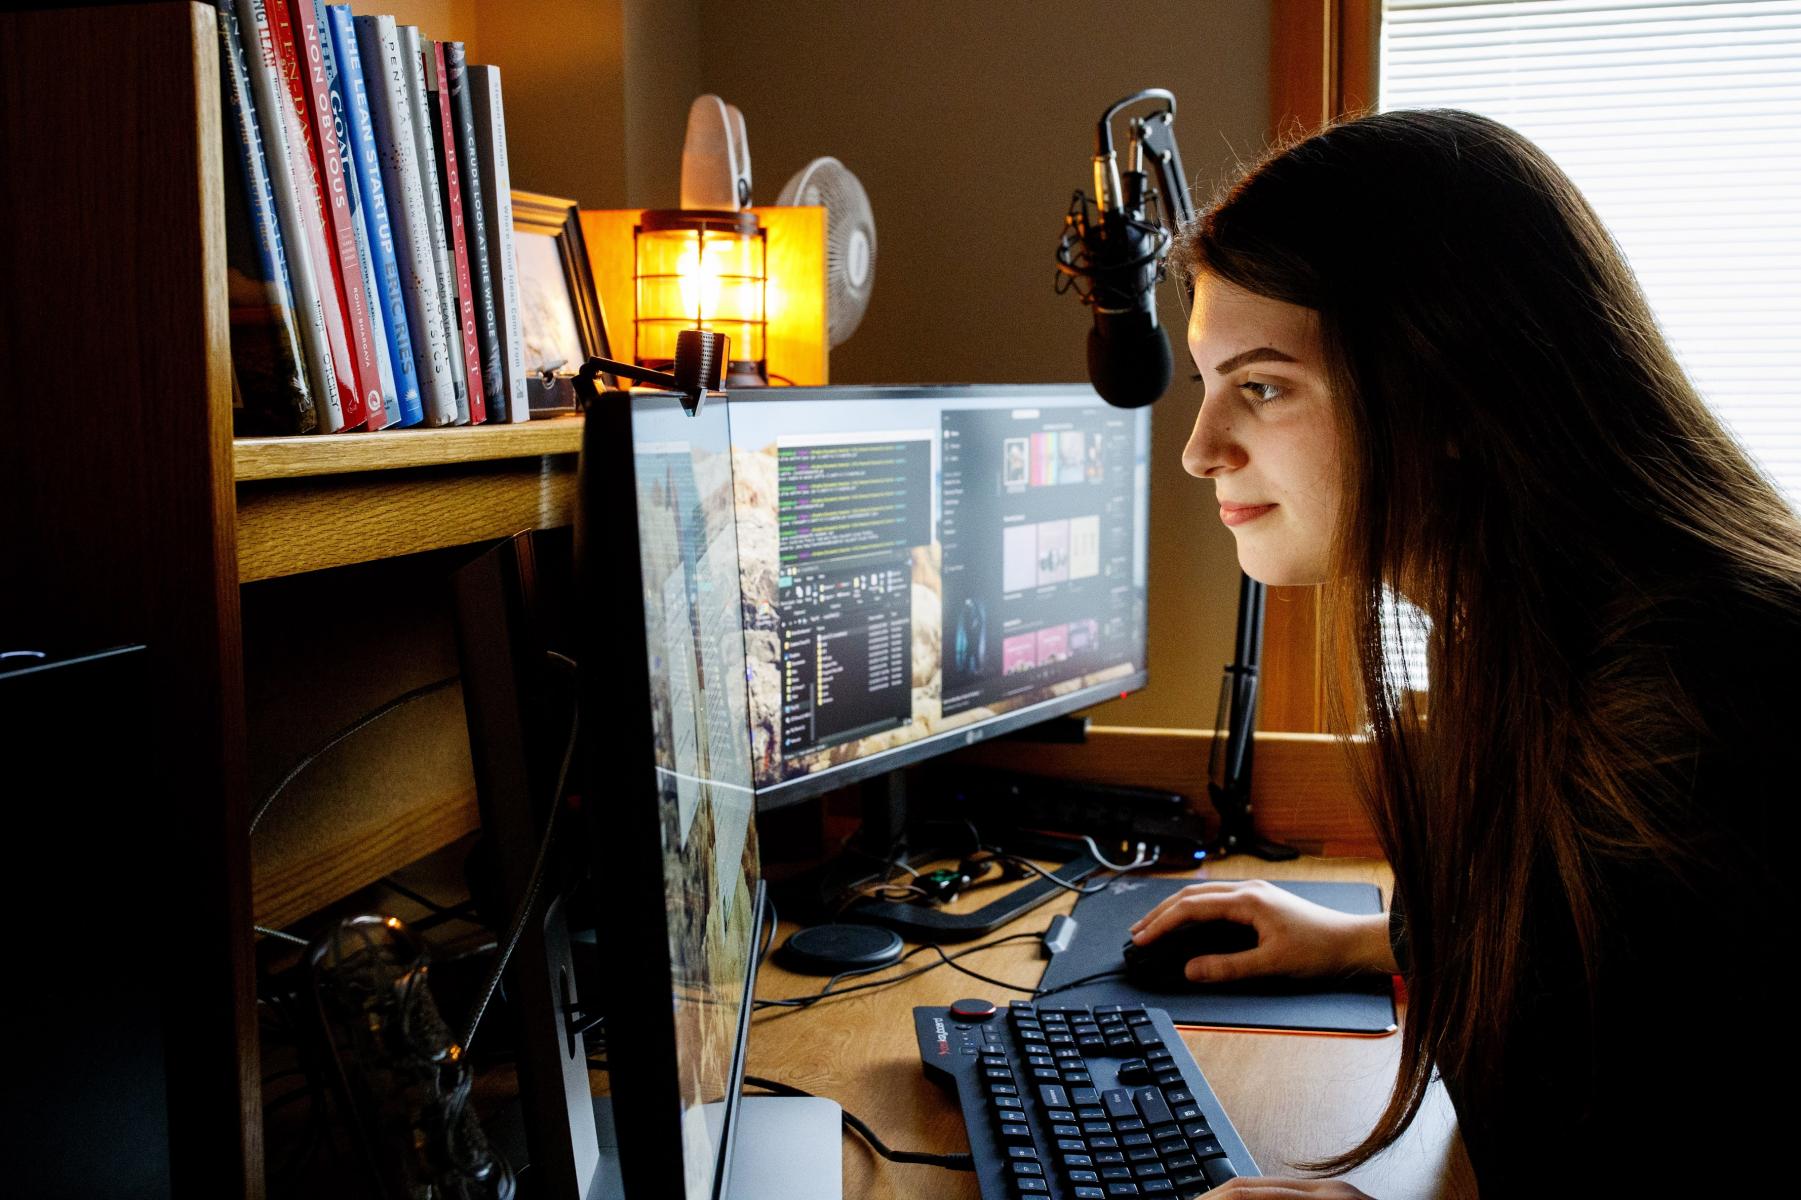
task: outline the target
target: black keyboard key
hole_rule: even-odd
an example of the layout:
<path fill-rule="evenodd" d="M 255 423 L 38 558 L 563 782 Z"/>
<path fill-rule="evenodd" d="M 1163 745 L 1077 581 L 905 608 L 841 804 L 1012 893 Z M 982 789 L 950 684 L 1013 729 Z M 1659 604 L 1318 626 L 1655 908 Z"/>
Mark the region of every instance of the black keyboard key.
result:
<path fill-rule="evenodd" d="M 1081 1154 L 1063 1154 L 1062 1161 L 1066 1170 L 1079 1169 L 1087 1170 L 1096 1167 L 1095 1161 L 1089 1156 Z"/>
<path fill-rule="evenodd" d="M 1216 1138 L 1209 1137 L 1190 1141 L 1190 1146 L 1192 1151 L 1197 1158 L 1203 1161 L 1225 1154 L 1225 1152 Z"/>
<path fill-rule="evenodd" d="M 1166 1101 L 1172 1106 L 1179 1104 L 1192 1104 L 1194 1100 L 1192 1093 L 1185 1088 L 1168 1090 L 1164 1093 Z"/>
<path fill-rule="evenodd" d="M 1101 1170 L 1100 1174 L 1103 1180 L 1128 1180 L 1133 1177 L 1130 1168 L 1123 1166 L 1108 1167 Z"/>
<path fill-rule="evenodd" d="M 1015 1192 L 1023 1196 L 1048 1195 L 1049 1191 L 1048 1181 L 1041 1177 L 1015 1178 L 1014 1183 Z"/>
<path fill-rule="evenodd" d="M 1009 1109 L 1018 1110 L 1023 1108 L 1025 1102 L 1016 1095 L 1011 1096 L 997 1096 L 992 1098 L 992 1104 L 996 1109 L 1005 1110 Z"/>
<path fill-rule="evenodd" d="M 1011 1082 L 1003 1082 L 991 1079 L 988 1083 L 988 1090 L 991 1097 L 1016 1097 L 1020 1094 L 1017 1085 Z"/>
<path fill-rule="evenodd" d="M 1232 1179 L 1237 1177 L 1237 1172 L 1228 1159 L 1223 1157 L 1203 1161 L 1202 1168 L 1210 1184 L 1215 1187 L 1220 1186 Z"/>
<path fill-rule="evenodd" d="M 1088 1150 L 1090 1146 L 1080 1137 L 1070 1138 L 1057 1138 L 1054 1144 L 1059 1151 L 1067 1153 L 1080 1154 Z"/>
<path fill-rule="evenodd" d="M 1117 1078 L 1121 1084 L 1137 1085 L 1149 1083 L 1152 1077 L 1152 1072 L 1143 1059 L 1129 1059 L 1119 1067 Z"/>
<path fill-rule="evenodd" d="M 1119 1139 L 1122 1146 L 1127 1148 L 1138 1147 L 1148 1147 L 1152 1145 L 1152 1140 L 1148 1133 L 1139 1132 L 1123 1133 Z"/>
<path fill-rule="evenodd" d="M 1198 1169 L 1182 1170 L 1171 1176 L 1170 1182 L 1178 1192 L 1185 1195 L 1206 1191 L 1210 1186 L 1205 1175 Z"/>
<path fill-rule="evenodd" d="M 1063 1080 L 1066 1086 L 1087 1086 L 1093 1083 L 1092 1075 L 1087 1070 L 1066 1070 L 1063 1074 Z"/>
<path fill-rule="evenodd" d="M 1015 1161 L 1010 1164 L 1011 1171 L 1015 1177 L 1034 1176 L 1043 1176 L 1043 1169 L 1040 1163 L 1033 1161 Z"/>
<path fill-rule="evenodd" d="M 1165 1166 L 1159 1161 L 1153 1159 L 1135 1163 L 1132 1168 L 1134 1175 L 1141 1179 L 1157 1176 L 1166 1176 L 1168 1172 Z"/>
<path fill-rule="evenodd" d="M 1161 1087 L 1166 1087 L 1184 1082 L 1180 1071 L 1175 1069 L 1157 1070 L 1153 1067 L 1155 1082 Z"/>
<path fill-rule="evenodd" d="M 1198 1107 L 1192 1104 L 1180 1104 L 1172 1106 L 1174 1117 L 1177 1121 L 1205 1121 Z"/>
<path fill-rule="evenodd" d="M 1092 1155 L 1095 1163 L 1103 1166 L 1112 1165 L 1119 1165 L 1125 1163 L 1126 1159 L 1123 1153 L 1117 1150 L 1096 1151 Z"/>
<path fill-rule="evenodd" d="M 1058 1138 L 1080 1138 L 1084 1132 L 1081 1127 L 1073 1124 L 1060 1124 L 1051 1125 L 1052 1136 Z"/>
<path fill-rule="evenodd" d="M 1067 1094 L 1062 1087 L 1054 1084 L 1043 1084 L 1038 1087 L 1038 1094 L 1043 1105 L 1048 1108 L 1061 1109 L 1066 1109 L 1070 1107 L 1070 1102 Z"/>
<path fill-rule="evenodd" d="M 1134 1118 L 1126 1118 L 1116 1122 L 1115 1127 L 1120 1133 L 1145 1131 L 1146 1126 L 1142 1119 Z"/>
<path fill-rule="evenodd" d="M 1078 1035 L 1076 1045 L 1084 1049 L 1099 1049 L 1106 1047 L 1106 1039 L 1097 1033 Z"/>
<path fill-rule="evenodd" d="M 1046 1120 L 1053 1122 L 1070 1123 L 1077 1120 L 1075 1113 L 1068 1109 L 1047 1109 L 1044 1114 Z"/>
<path fill-rule="evenodd" d="M 1105 1193 L 1100 1187 L 1090 1186 L 1077 1186 L 1073 1188 L 1072 1194 L 1075 1200 L 1105 1200 Z"/>
<path fill-rule="evenodd" d="M 1091 1087 L 1079 1087 L 1070 1090 L 1070 1098 L 1076 1106 L 1093 1105 L 1100 1103 L 1099 1091 Z"/>
<path fill-rule="evenodd" d="M 1147 1195 L 1166 1195 L 1175 1193 L 1175 1185 L 1170 1179 L 1162 1178 L 1141 1181 L 1141 1191 Z"/>
<path fill-rule="evenodd" d="M 1078 1119 L 1087 1120 L 1104 1118 L 1106 1114 L 1104 1109 L 1096 1103 L 1092 1104 L 1085 1104 L 1075 1110 Z"/>
<path fill-rule="evenodd" d="M 1117 1139 L 1109 1136 L 1096 1136 L 1088 1139 L 1090 1148 L 1096 1151 L 1115 1151 L 1120 1148 Z"/>
<path fill-rule="evenodd" d="M 1169 1108 L 1162 1095 L 1158 1090 L 1146 1087 L 1135 1092 L 1133 1098 L 1141 1115 L 1148 1124 L 1153 1126 L 1171 1123 L 1174 1119 Z"/>
<path fill-rule="evenodd" d="M 1070 1182 L 1078 1184 L 1095 1184 L 1100 1182 L 1100 1176 L 1096 1171 L 1088 1169 L 1067 1170 L 1067 1176 Z"/>
<path fill-rule="evenodd" d="M 1117 1118 L 1135 1117 L 1137 1113 L 1132 1101 L 1130 1093 L 1124 1089 L 1108 1089 L 1100 1095 L 1109 1117 Z"/>
<path fill-rule="evenodd" d="M 1198 1167 L 1198 1161 L 1195 1157 L 1184 1150 L 1184 1152 L 1173 1154 L 1164 1154 L 1163 1159 L 1164 1163 L 1171 1171 L 1180 1173 Z"/>
<path fill-rule="evenodd" d="M 1007 1122 L 999 1125 L 999 1136 L 1003 1142 L 1028 1145 L 1032 1144 L 1032 1138 L 1029 1126 L 1022 1123 Z"/>
<path fill-rule="evenodd" d="M 986 1079 L 1004 1082 L 1012 1082 L 1013 1074 L 1009 1068 L 1004 1067 L 984 1067 L 983 1074 Z"/>
<path fill-rule="evenodd" d="M 1152 1146 L 1138 1146 L 1128 1148 L 1125 1152 L 1129 1161 L 1135 1163 L 1153 1161 L 1158 1160 L 1158 1152 Z"/>
<path fill-rule="evenodd" d="M 1135 1196 L 1142 1194 L 1137 1184 L 1132 1182 L 1116 1182 L 1108 1184 L 1106 1189 L 1108 1197 Z"/>
<path fill-rule="evenodd" d="M 1113 1132 L 1113 1127 L 1109 1122 L 1104 1120 L 1082 1122 L 1081 1129 L 1084 1134 L 1100 1134 L 1104 1135 Z"/>
<path fill-rule="evenodd" d="M 1009 1159 L 1016 1160 L 1035 1160 L 1039 1157 L 1035 1146 L 1025 1145 L 1014 1145 L 1007 1147 Z"/>
<path fill-rule="evenodd" d="M 1173 1156 L 1187 1155 L 1189 1150 L 1188 1144 L 1177 1138 L 1158 1141 L 1156 1147 L 1158 1153 L 1164 1157 L 1166 1161 Z"/>
<path fill-rule="evenodd" d="M 1032 1078 L 1040 1082 L 1061 1082 L 1061 1077 L 1058 1071 L 1050 1067 L 1035 1067 L 1030 1069 Z"/>
<path fill-rule="evenodd" d="M 1197 1121 L 1182 1125 L 1181 1131 L 1184 1136 L 1191 1138 L 1211 1136 L 1211 1131 L 1204 1121 Z"/>

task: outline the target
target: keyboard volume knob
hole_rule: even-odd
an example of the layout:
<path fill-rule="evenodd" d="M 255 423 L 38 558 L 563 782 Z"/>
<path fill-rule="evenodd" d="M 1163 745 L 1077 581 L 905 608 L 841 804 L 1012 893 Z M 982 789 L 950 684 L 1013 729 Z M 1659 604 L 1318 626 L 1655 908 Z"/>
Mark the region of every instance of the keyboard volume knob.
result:
<path fill-rule="evenodd" d="M 993 1017 L 997 1011 L 997 1007 L 991 1002 L 979 999 L 963 999 L 955 1002 L 949 1007 L 949 1012 L 953 1019 L 961 1021 L 985 1021 Z"/>

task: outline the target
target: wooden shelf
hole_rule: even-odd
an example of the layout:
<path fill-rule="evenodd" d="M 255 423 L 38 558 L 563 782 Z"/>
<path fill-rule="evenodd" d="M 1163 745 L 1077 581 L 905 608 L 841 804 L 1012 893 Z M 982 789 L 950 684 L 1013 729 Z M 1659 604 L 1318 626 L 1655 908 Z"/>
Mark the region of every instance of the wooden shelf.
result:
<path fill-rule="evenodd" d="M 525 529 L 555 527 L 573 520 L 577 454 L 583 426 L 581 417 L 562 417 L 521 424 L 284 438 L 239 438 L 233 442 L 233 472 L 236 483 L 238 577 L 245 583 L 504 537 Z"/>
<path fill-rule="evenodd" d="M 583 422 L 580 416 L 562 416 L 516 424 L 289 437 L 238 438 L 234 440 L 234 477 L 237 482 L 288 479 L 575 453 L 579 448 Z"/>

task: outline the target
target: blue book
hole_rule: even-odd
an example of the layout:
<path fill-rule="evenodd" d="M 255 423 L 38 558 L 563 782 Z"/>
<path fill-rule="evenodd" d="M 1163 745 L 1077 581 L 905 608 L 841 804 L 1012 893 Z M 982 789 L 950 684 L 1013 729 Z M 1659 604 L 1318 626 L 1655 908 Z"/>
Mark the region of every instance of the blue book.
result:
<path fill-rule="evenodd" d="M 336 28 L 336 20 L 321 0 L 312 0 L 339 148 L 347 202 L 357 237 L 358 253 L 376 348 L 387 427 L 400 427 L 421 422 L 423 414 L 409 340 L 404 355 L 395 349 L 395 327 L 384 268 L 381 237 L 373 231 L 374 200 L 364 181 L 362 140 L 357 131 L 357 90 L 363 79 L 347 12 L 344 16 L 345 33 L 352 39 L 346 44 Z M 391 237 L 387 241 L 386 262 L 397 286 Z M 361 113 L 365 137 L 368 126 L 367 91 L 362 89 Z M 382 203 L 380 227 L 387 230 L 386 203 Z M 350 83 L 349 71 L 356 69 L 356 83 Z M 402 312 L 401 337 L 407 337 Z"/>
<path fill-rule="evenodd" d="M 238 393 L 234 424 L 239 434 L 306 433 L 316 429 L 317 417 L 305 374 L 284 248 L 258 126 L 254 97 L 248 81 L 238 17 L 229 3 L 218 3 L 227 151 L 225 178 L 228 255 L 228 286 L 233 364 Z"/>

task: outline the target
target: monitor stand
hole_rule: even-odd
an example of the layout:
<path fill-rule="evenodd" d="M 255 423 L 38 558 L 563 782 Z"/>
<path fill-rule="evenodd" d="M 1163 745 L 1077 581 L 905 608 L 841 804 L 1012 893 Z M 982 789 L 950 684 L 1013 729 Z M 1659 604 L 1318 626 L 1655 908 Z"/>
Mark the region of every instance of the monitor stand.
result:
<path fill-rule="evenodd" d="M 835 1102 L 825 1098 L 747 1095 L 740 1098 L 730 1171 L 723 1200 L 842 1200 L 842 1108 Z M 609 1095 L 592 1098 L 598 1156 L 584 1200 L 622 1200 L 625 1196 Z M 534 1188 L 522 1107 L 515 1103 L 496 1116 L 486 1127 L 493 1147 L 511 1164 L 519 1180 L 519 1200 L 537 1200 L 543 1193 Z"/>
<path fill-rule="evenodd" d="M 1037 875 L 983 907 L 966 913 L 950 913 L 918 903 L 867 898 L 849 905 L 837 919 L 885 926 L 914 941 L 941 943 L 968 941 L 983 937 L 1037 907 L 1061 896 L 1103 865 L 1086 852 L 1078 852 L 1048 872 L 1067 887 Z M 906 771 L 901 768 L 866 782 L 862 788 L 863 826 L 859 836 L 863 853 L 883 861 L 901 847 L 908 865 L 947 857 L 944 848 L 916 848 L 908 846 L 908 834 L 922 827 L 909 821 Z M 1047 843 L 1011 846 L 1012 852 L 1055 859 L 1060 854 Z"/>

